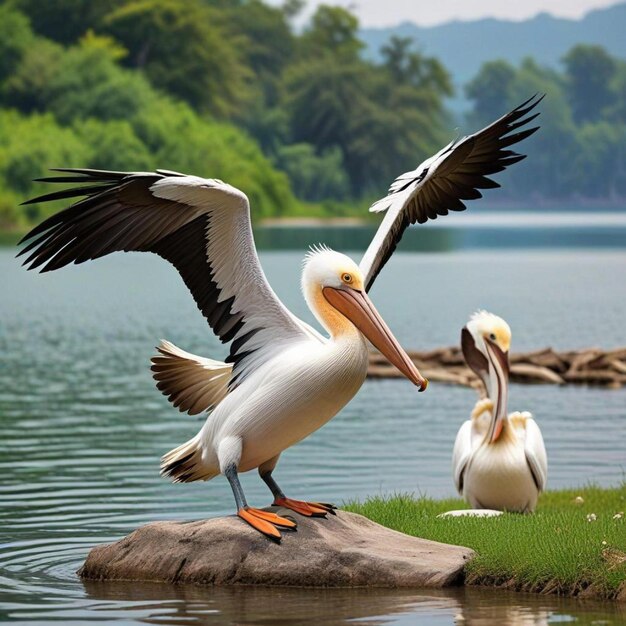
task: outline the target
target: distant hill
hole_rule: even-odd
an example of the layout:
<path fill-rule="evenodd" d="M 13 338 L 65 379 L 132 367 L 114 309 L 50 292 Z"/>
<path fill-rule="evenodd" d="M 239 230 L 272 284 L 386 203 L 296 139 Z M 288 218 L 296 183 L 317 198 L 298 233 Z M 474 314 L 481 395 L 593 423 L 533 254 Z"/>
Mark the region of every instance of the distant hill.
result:
<path fill-rule="evenodd" d="M 557 18 L 544 13 L 525 21 L 517 22 L 492 19 L 485 19 L 469 22 L 455 21 L 432 27 L 422 27 L 410 22 L 404 22 L 395 27 L 362 29 L 361 36 L 367 45 L 367 56 L 378 59 L 381 46 L 393 35 L 415 38 L 420 50 L 441 60 L 452 74 L 459 95 L 455 108 L 461 106 L 462 94 L 461 86 L 473 78 L 484 62 L 500 58 L 516 63 L 528 56 L 533 56 L 539 63 L 555 67 L 559 65 L 560 58 L 576 43 L 598 44 L 604 46 L 610 54 L 626 59 L 626 2 L 609 8 L 591 11 L 581 20 Z"/>

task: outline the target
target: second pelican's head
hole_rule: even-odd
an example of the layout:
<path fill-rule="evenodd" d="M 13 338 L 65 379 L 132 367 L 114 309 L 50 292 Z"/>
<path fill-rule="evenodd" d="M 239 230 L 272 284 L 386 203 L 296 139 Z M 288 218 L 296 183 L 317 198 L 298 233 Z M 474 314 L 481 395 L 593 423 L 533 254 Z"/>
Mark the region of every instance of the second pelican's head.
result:
<path fill-rule="evenodd" d="M 485 311 L 477 311 L 462 330 L 461 337 L 461 344 L 464 357 L 467 364 L 479 377 L 484 384 L 488 395 L 494 405 L 488 437 L 489 442 L 497 441 L 502 431 L 507 408 L 509 368 L 508 353 L 511 341 L 511 331 L 509 325 L 501 318 Z"/>
<path fill-rule="evenodd" d="M 363 275 L 356 263 L 349 257 L 326 248 L 316 248 L 309 253 L 305 260 L 302 276 L 302 290 L 309 306 L 320 322 L 328 331 L 334 337 L 358 330 L 395 366 L 422 391 L 427 388 L 427 380 L 423 378 L 410 358 L 399 344 L 365 292 Z"/>

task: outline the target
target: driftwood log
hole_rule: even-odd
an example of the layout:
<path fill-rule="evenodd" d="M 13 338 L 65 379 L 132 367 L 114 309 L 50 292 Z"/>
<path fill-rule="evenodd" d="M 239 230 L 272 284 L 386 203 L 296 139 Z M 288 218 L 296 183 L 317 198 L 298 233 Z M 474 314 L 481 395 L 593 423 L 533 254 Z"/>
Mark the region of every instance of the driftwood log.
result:
<path fill-rule="evenodd" d="M 592 348 L 576 351 L 557 352 L 550 348 L 526 353 L 514 353 L 510 355 L 510 378 L 512 382 L 531 384 L 583 384 L 615 389 L 626 385 L 626 347 L 608 351 Z M 466 365 L 459 347 L 450 347 L 424 352 L 407 352 L 422 374 L 432 381 L 456 384 L 481 389 L 478 378 Z M 387 378 L 402 377 L 401 373 L 388 362 L 380 353 L 372 352 L 370 358 L 368 376 L 372 378 Z"/>

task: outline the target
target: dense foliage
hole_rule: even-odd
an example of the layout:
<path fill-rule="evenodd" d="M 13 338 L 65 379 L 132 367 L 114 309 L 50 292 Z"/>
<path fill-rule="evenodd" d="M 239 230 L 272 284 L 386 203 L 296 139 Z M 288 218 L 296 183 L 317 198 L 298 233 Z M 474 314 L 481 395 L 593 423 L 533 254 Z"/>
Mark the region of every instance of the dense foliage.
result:
<path fill-rule="evenodd" d="M 276 9 L 260 1 L 156 0 L 49 0 L 5 0 L 0 6 L 0 226 L 16 226 L 41 218 L 42 207 L 18 210 L 19 201 L 39 190 L 30 180 L 53 166 L 79 166 L 138 170 L 160 167 L 222 178 L 244 189 L 254 203 L 256 217 L 298 213 L 300 201 L 323 203 L 329 213 L 343 210 L 340 202 L 372 196 L 383 191 L 390 179 L 445 140 L 443 98 L 450 93 L 450 82 L 442 65 L 415 52 L 406 42 L 392 48 L 385 62 L 376 66 L 361 59 L 357 19 L 345 9 L 321 6 L 300 36 L 295 34 L 289 21 L 302 6 L 293 0 Z"/>
<path fill-rule="evenodd" d="M 295 32 L 291 21 L 303 6 L 301 0 L 288 0 L 278 7 L 251 0 L 0 0 L 0 228 L 21 228 L 43 216 L 44 207 L 18 208 L 19 202 L 41 190 L 31 179 L 45 174 L 48 167 L 71 166 L 140 170 L 160 167 L 224 179 L 242 188 L 253 200 L 256 217 L 302 214 L 309 211 L 330 215 L 345 212 L 352 202 L 361 215 L 368 201 L 383 193 L 391 180 L 451 139 L 458 122 L 446 113 L 444 102 L 452 94 L 451 79 L 440 62 L 418 52 L 418 43 L 394 36 L 381 50 L 380 62 L 366 61 L 355 16 L 343 8 L 321 5 L 301 32 Z M 536 66 L 530 59 L 517 69 L 500 60 L 486 65 L 466 89 L 475 109 L 463 130 L 487 122 L 536 91 L 548 93 L 542 118 L 544 129 L 533 140 L 532 159 L 515 169 L 502 197 L 532 193 L 544 197 L 623 195 L 626 191 L 626 64 L 610 57 L 600 48 L 577 46 L 565 57 L 563 75 Z"/>
<path fill-rule="evenodd" d="M 502 60 L 485 64 L 479 73 L 466 87 L 466 94 L 473 103 L 472 125 L 480 125 L 488 122 L 532 93 L 544 93 L 548 96 L 541 105 L 541 130 L 524 144 L 524 151 L 533 156 L 521 165 L 506 173 L 507 194 L 521 198 L 535 197 L 551 199 L 576 198 L 616 199 L 626 197 L 626 62 L 613 58 L 599 46 L 577 45 L 563 57 L 563 73 L 539 66 L 529 57 L 518 68 Z"/>

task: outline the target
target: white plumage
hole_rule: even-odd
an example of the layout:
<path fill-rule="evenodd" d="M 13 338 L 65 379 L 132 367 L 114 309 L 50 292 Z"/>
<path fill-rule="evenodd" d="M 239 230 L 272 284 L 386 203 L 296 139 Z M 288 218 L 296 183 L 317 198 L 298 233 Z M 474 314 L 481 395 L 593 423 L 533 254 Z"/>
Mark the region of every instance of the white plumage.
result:
<path fill-rule="evenodd" d="M 484 383 L 487 397 L 477 402 L 469 420 L 462 425 L 456 437 L 452 460 L 453 476 L 456 488 L 474 509 L 491 509 L 521 512 L 531 512 L 535 509 L 539 493 L 545 488 L 547 477 L 547 458 L 543 440 L 539 427 L 529 412 L 505 414 L 508 380 L 508 353 L 511 335 L 509 326 L 503 319 L 482 310 L 473 316 L 462 332 L 462 347 L 467 363 L 478 375 Z"/>

